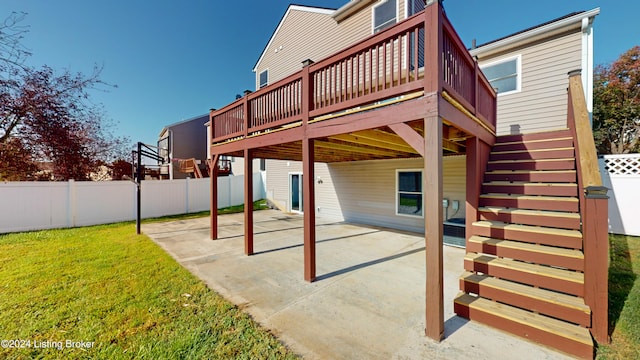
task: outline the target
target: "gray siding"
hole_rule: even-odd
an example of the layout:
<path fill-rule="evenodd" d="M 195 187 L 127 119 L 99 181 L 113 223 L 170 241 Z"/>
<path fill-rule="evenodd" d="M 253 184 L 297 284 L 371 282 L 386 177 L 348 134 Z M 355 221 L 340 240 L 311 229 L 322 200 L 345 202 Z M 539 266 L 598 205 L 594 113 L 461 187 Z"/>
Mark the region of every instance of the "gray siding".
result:
<path fill-rule="evenodd" d="M 515 56 L 521 55 L 522 80 L 520 92 L 502 95 L 498 95 L 497 124 L 497 131 L 498 135 L 521 132 L 525 133 L 543 131 L 566 127 L 568 72 L 581 67 L 581 51 L 582 43 L 581 32 L 564 33 L 554 38 L 521 47 L 511 51 L 490 57 L 479 56 L 480 65 Z"/>

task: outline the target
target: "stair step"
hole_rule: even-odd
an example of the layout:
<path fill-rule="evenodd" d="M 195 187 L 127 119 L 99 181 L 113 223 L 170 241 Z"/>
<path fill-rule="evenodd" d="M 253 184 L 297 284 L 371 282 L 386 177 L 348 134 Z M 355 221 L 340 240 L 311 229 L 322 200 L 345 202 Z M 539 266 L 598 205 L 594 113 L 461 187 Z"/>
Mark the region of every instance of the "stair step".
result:
<path fill-rule="evenodd" d="M 535 195 L 558 196 L 572 196 L 574 197 L 578 195 L 577 183 L 554 183 L 544 182 L 494 181 L 482 183 L 482 193 L 501 193 L 514 194 Z"/>
<path fill-rule="evenodd" d="M 497 207 L 514 208 L 538 210 L 562 211 L 571 212 L 579 212 L 579 202 L 577 198 L 571 197 L 538 196 L 532 195 L 509 194 L 481 194 L 479 205 L 483 207 Z"/>
<path fill-rule="evenodd" d="M 489 161 L 487 165 L 487 171 L 500 170 L 575 170 L 575 158 L 555 158 L 553 159 L 539 159 L 505 160 Z"/>
<path fill-rule="evenodd" d="M 561 158 L 574 157 L 574 147 L 565 147 L 563 148 L 542 149 L 532 150 L 523 150 L 501 151 L 491 151 L 489 160 L 512 160 L 535 159 L 544 159 Z"/>
<path fill-rule="evenodd" d="M 511 223 L 529 225 L 542 226 L 580 230 L 580 214 L 572 212 L 552 211 L 521 209 L 516 208 L 494 207 L 480 207 L 478 210 L 480 216 L 480 220 L 499 221 L 507 223 Z"/>
<path fill-rule="evenodd" d="M 469 272 L 464 272 L 460 278 L 460 286 L 462 291 L 476 294 L 482 297 L 528 310 L 532 312 L 544 314 L 552 317 L 584 326 L 589 326 L 591 311 L 582 298 L 533 287 L 496 278 L 485 275 L 481 275 Z"/>
<path fill-rule="evenodd" d="M 471 272 L 479 272 L 488 275 L 508 280 L 513 281 L 577 296 L 584 296 L 584 275 L 583 273 L 540 265 L 528 263 L 485 255 L 472 253 L 467 253 L 464 258 L 464 269 Z"/>
<path fill-rule="evenodd" d="M 537 182 L 563 182 L 576 183 L 577 179 L 575 170 L 495 170 L 485 172 L 485 181 L 514 181 Z"/>
<path fill-rule="evenodd" d="M 536 244 L 547 245 L 572 249 L 582 249 L 582 235 L 580 231 L 574 230 L 553 228 L 551 227 L 526 225 L 506 223 L 498 221 L 491 221 L 483 220 L 472 223 L 472 234 L 482 236 L 501 239 L 521 241 Z"/>
<path fill-rule="evenodd" d="M 594 345 L 588 329 L 545 316 L 533 313 L 510 306 L 466 294 L 461 294 L 454 301 L 454 310 L 460 316 L 489 325 L 498 329 L 512 333 L 534 342 L 543 344 L 578 357 L 591 359 L 594 355 Z"/>
<path fill-rule="evenodd" d="M 551 246 L 534 244 L 474 235 L 467 240 L 467 251 L 472 252 L 488 254 L 504 258 L 509 258 L 539 264 L 560 267 L 573 270 L 584 271 L 584 255 L 582 251 Z"/>
<path fill-rule="evenodd" d="M 496 137 L 496 144 L 499 144 L 507 142 L 526 141 L 532 141 L 546 139 L 566 137 L 572 137 L 571 129 L 565 128 L 546 131 L 523 134 L 503 135 Z"/>
<path fill-rule="evenodd" d="M 522 150 L 537 150 L 541 149 L 564 148 L 568 148 L 573 147 L 573 138 L 569 136 L 570 137 L 561 137 L 549 138 L 533 140 L 502 142 L 495 144 L 493 150 L 495 152 Z"/>

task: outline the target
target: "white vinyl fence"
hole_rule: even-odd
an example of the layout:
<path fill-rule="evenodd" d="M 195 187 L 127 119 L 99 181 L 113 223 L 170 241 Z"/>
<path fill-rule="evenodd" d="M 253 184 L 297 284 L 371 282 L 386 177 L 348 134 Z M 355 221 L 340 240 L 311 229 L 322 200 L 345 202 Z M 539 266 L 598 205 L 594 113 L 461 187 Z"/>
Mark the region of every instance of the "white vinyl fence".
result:
<path fill-rule="evenodd" d="M 70 181 L 66 182 L 12 182 L 0 183 L 0 233 L 92 225 L 132 220 L 136 219 L 136 185 L 129 181 L 88 182 Z M 210 178 L 200 179 L 166 180 L 146 180 L 142 182 L 141 197 L 141 212 L 143 218 L 189 213 L 210 210 Z M 244 176 L 218 177 L 218 208 L 242 204 L 244 200 Z M 260 173 L 253 173 L 254 201 L 265 197 L 264 184 Z"/>
<path fill-rule="evenodd" d="M 599 161 L 600 169 L 603 179 L 603 185 L 610 189 L 608 193 L 609 197 L 609 232 L 611 233 L 640 236 L 640 154 L 625 154 L 621 155 L 605 155 L 600 157 Z"/>

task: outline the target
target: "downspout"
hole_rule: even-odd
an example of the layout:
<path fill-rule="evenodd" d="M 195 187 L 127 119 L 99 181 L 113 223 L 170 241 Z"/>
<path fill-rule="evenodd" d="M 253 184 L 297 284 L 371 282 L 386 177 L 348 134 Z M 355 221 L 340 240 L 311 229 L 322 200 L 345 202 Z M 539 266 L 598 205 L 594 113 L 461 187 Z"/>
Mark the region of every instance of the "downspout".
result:
<path fill-rule="evenodd" d="M 582 83 L 584 89 L 587 108 L 589 116 L 590 125 L 593 126 L 592 120 L 593 108 L 593 73 L 594 69 L 593 56 L 593 23 L 594 17 L 582 18 L 582 57 L 581 55 L 582 63 L 581 65 L 582 69 Z"/>
<path fill-rule="evenodd" d="M 169 151 L 168 153 L 169 157 L 168 161 L 169 165 L 168 164 L 169 170 L 169 179 L 172 180 L 174 179 L 174 175 L 173 170 L 174 170 L 173 157 L 173 131 L 170 129 L 168 129 L 169 137 Z"/>

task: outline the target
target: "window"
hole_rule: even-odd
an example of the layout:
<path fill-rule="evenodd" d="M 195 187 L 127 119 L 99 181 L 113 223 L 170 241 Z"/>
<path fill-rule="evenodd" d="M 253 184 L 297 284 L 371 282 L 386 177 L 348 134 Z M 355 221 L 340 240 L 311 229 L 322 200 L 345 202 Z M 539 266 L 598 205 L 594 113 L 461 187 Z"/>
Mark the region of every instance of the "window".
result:
<path fill-rule="evenodd" d="M 423 216 L 423 205 L 422 182 L 422 170 L 397 170 L 396 189 L 397 189 L 396 214 L 400 215 L 417 216 Z"/>
<path fill-rule="evenodd" d="M 390 26 L 394 25 L 397 21 L 397 9 L 396 0 L 383 0 L 373 7 L 373 33 L 376 33 Z"/>
<path fill-rule="evenodd" d="M 520 56 L 515 57 L 482 66 L 481 69 L 491 84 L 496 90 L 498 94 L 501 94 L 520 91 L 521 74 L 520 63 Z"/>
<path fill-rule="evenodd" d="M 423 0 L 409 0 L 407 3 L 407 17 L 411 16 L 425 9 L 425 1 Z"/>
<path fill-rule="evenodd" d="M 268 70 L 263 70 L 259 75 L 259 88 L 262 88 L 267 86 L 268 84 Z"/>

